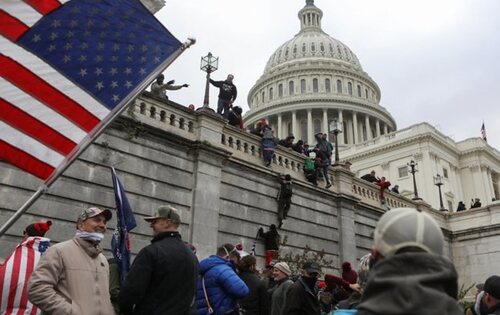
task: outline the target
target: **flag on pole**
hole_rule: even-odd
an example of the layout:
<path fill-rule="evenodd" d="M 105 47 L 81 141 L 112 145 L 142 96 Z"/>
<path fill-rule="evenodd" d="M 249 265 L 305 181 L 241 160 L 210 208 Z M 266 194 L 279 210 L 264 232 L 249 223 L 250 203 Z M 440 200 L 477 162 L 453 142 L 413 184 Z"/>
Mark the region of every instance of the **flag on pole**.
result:
<path fill-rule="evenodd" d="M 117 225 L 113 234 L 111 244 L 113 255 L 118 264 L 120 272 L 120 283 L 123 283 L 130 268 L 130 252 L 131 248 L 130 246 L 129 231 L 130 231 L 137 226 L 134 215 L 127 198 L 122 184 L 117 176 L 114 168 L 111 168 L 112 172 L 112 178 L 115 196 L 117 215 Z"/>
<path fill-rule="evenodd" d="M 0 8 L 0 159 L 16 166 L 50 183 L 66 168 L 125 107 L 140 92 L 186 48 L 137 0 L 63 0 L 27 1 L 1 0 Z"/>
<path fill-rule="evenodd" d="M 482 124 L 481 131 L 480 129 L 482 139 L 486 142 L 487 142 L 487 139 L 485 127 L 484 121 Z"/>
<path fill-rule="evenodd" d="M 0 314 L 8 314 L 37 315 L 41 314 L 41 310 L 29 302 L 27 296 L 29 278 L 39 261 L 42 254 L 46 251 L 50 244 L 50 239 L 43 237 L 28 237 L 19 244 L 11 255 L 0 268 Z"/>

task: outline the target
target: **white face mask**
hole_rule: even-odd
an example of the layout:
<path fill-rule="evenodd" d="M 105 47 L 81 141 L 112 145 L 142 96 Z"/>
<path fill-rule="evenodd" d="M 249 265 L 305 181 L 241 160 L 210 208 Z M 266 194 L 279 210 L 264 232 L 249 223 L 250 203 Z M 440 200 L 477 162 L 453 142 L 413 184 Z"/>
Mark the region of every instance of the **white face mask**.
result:
<path fill-rule="evenodd" d="M 87 232 L 79 230 L 78 229 L 75 235 L 75 236 L 85 240 L 93 241 L 98 242 L 102 241 L 104 237 L 104 235 L 103 233 L 91 232 Z"/>

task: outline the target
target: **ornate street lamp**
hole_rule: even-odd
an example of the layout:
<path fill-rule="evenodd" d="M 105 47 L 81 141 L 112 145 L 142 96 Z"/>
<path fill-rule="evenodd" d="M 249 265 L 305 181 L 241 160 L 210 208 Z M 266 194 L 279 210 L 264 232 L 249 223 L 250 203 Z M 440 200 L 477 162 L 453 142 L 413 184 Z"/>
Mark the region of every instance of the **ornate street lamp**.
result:
<path fill-rule="evenodd" d="M 408 164 L 407 162 L 408 170 L 412 175 L 413 177 L 414 195 L 415 196 L 411 199 L 413 200 L 421 200 L 421 199 L 418 195 L 417 185 L 416 184 L 415 173 L 418 171 L 416 167 L 419 164 L 413 160 L 411 160 Z"/>
<path fill-rule="evenodd" d="M 210 51 L 207 56 L 203 57 L 201 57 L 201 62 L 200 69 L 205 72 L 207 73 L 206 80 L 205 93 L 204 97 L 203 108 L 209 108 L 209 95 L 210 73 L 211 73 L 217 70 L 218 66 L 218 57 L 214 57 Z"/>
<path fill-rule="evenodd" d="M 442 196 L 441 187 L 444 183 L 443 182 L 443 178 L 441 175 L 437 174 L 437 175 L 433 177 L 434 181 L 434 185 L 438 186 L 439 191 L 440 205 L 440 211 L 446 211 L 448 210 L 444 208 Z"/>
<path fill-rule="evenodd" d="M 335 159 L 334 166 L 339 165 L 339 161 L 338 144 L 338 134 L 342 133 L 342 123 L 337 121 L 335 118 L 330 124 L 329 126 L 330 132 L 331 133 L 334 135 L 335 149 Z"/>

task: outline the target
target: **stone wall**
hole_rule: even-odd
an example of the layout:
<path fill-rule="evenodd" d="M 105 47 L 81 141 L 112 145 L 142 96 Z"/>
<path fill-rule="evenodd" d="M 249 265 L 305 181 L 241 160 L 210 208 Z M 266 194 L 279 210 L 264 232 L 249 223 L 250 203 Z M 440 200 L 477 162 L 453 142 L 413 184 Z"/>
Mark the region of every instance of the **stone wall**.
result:
<path fill-rule="evenodd" d="M 323 188 L 324 182 L 316 187 L 305 181 L 302 173 L 303 157 L 279 146 L 271 168 L 263 167 L 259 138 L 229 126 L 215 114 L 206 110 L 193 111 L 171 102 L 164 102 L 146 93 L 82 154 L 55 183 L 0 240 L 0 258 L 5 258 L 20 240 L 24 227 L 34 220 L 50 219 L 55 222 L 47 236 L 56 242 L 71 238 L 75 229 L 74 220 L 83 207 L 91 205 L 114 208 L 114 197 L 111 180 L 110 166 L 114 167 L 125 188 L 130 203 L 136 215 L 138 226 L 132 232 L 132 249 L 135 254 L 151 240 L 151 230 L 142 217 L 150 214 L 158 205 L 169 204 L 180 210 L 183 224 L 180 229 L 183 239 L 196 245 L 200 259 L 215 252 L 216 246 L 226 242 L 234 243 L 242 242 L 246 250 L 250 250 L 259 227 L 277 223 L 277 203 L 275 198 L 279 187 L 276 174 L 290 173 L 294 181 L 294 194 L 289 215 L 280 232 L 285 243 L 281 251 L 300 253 L 308 246 L 313 252 L 324 252 L 326 259 L 333 263 L 325 268 L 331 271 L 339 267 L 344 259 L 353 263 L 370 250 L 372 233 L 378 219 L 383 212 L 378 196 L 378 187 L 354 177 L 353 173 L 341 166 L 330 167 L 330 175 L 334 184 L 329 190 Z M 482 281 L 485 275 L 494 272 L 494 260 L 498 261 L 499 207 L 491 207 L 452 215 L 436 211 L 423 202 L 417 203 L 395 194 L 386 193 L 388 207 L 416 207 L 432 214 L 442 227 L 448 241 L 446 252 L 455 262 L 463 281 Z M 5 164 L 0 164 L 0 201 L 0 219 L 2 223 L 28 199 L 40 183 L 37 179 Z M 109 230 L 103 244 L 109 252 L 110 237 L 115 223 L 115 218 L 108 225 Z M 258 240 L 256 249 L 259 260 L 263 260 L 264 250 L 262 242 Z"/>

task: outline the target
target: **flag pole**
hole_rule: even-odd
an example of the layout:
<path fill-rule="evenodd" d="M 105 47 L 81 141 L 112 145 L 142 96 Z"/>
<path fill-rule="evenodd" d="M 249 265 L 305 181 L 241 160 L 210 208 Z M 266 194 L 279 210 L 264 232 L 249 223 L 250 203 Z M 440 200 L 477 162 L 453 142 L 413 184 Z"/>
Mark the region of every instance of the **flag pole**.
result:
<path fill-rule="evenodd" d="M 28 209 L 41 195 L 45 193 L 48 189 L 62 174 L 69 166 L 105 129 L 109 124 L 125 110 L 130 102 L 142 91 L 149 85 L 151 81 L 163 71 L 181 55 L 186 49 L 195 44 L 196 40 L 192 38 L 187 38 L 189 39 L 185 42 L 173 53 L 154 71 L 139 85 L 135 88 L 135 92 L 130 93 L 122 102 L 122 105 L 116 107 L 116 111 L 110 115 L 109 119 L 102 121 L 94 131 L 87 135 L 86 139 L 82 141 L 82 144 L 74 148 L 72 152 L 67 156 L 63 162 L 54 172 L 37 190 L 14 214 L 6 223 L 1 226 L 0 231 L 0 237 L 2 237 L 6 232 Z"/>

